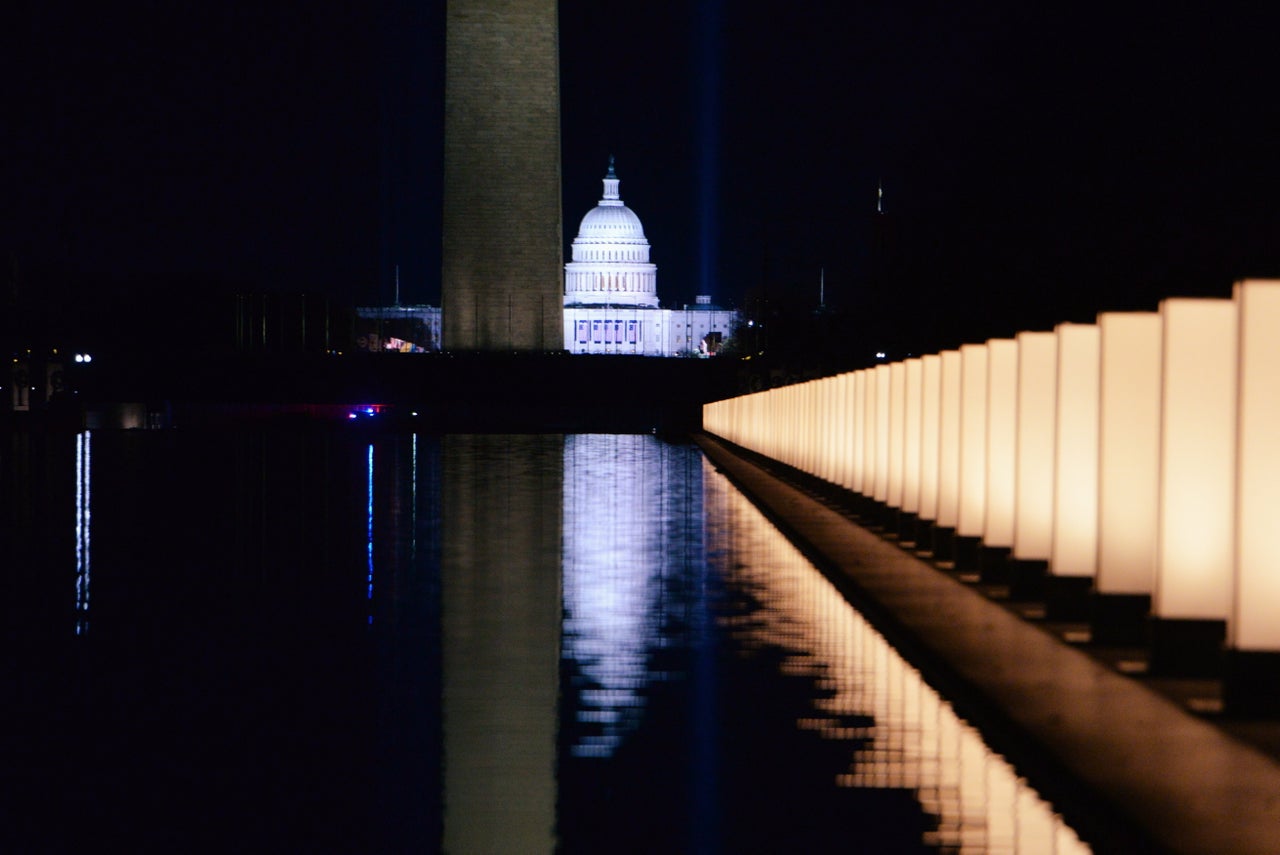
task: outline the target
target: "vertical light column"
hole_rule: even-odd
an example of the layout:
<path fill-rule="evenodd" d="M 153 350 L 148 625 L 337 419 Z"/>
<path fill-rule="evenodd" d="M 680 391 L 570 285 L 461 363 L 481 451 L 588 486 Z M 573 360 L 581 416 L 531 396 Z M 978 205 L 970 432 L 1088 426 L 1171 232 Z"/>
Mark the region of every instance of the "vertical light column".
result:
<path fill-rule="evenodd" d="M 931 522 L 936 521 L 938 514 L 939 441 L 941 424 L 941 355 L 931 354 L 922 357 L 920 489 L 919 519 Z"/>
<path fill-rule="evenodd" d="M 812 452 L 809 472 L 819 478 L 825 478 L 825 449 L 828 426 L 824 419 L 826 408 L 826 378 L 812 380 L 809 385 L 812 389 L 812 402 L 810 407 Z"/>
<path fill-rule="evenodd" d="M 864 421 L 863 444 L 864 475 L 862 493 L 869 499 L 874 499 L 875 492 L 877 460 L 876 450 L 877 438 L 877 374 L 875 368 L 865 370 L 866 377 L 864 387 Z"/>
<path fill-rule="evenodd" d="M 819 417 L 821 389 L 821 383 L 817 380 L 811 380 L 802 384 L 803 394 L 805 399 L 804 416 L 804 445 L 803 470 L 808 474 L 817 475 L 819 470 L 819 458 L 821 442 L 821 423 Z"/>
<path fill-rule="evenodd" d="M 1057 335 L 1052 332 L 1024 332 L 1018 334 L 1018 407 L 1016 449 L 1016 476 L 1012 594 L 1016 596 L 1039 597 L 1052 548 L 1054 492 L 1054 456 L 1056 429 L 1057 376 Z"/>
<path fill-rule="evenodd" d="M 902 512 L 915 516 L 919 514 L 921 487 L 923 380 L 923 360 L 919 358 L 905 360 L 905 429 Z"/>
<path fill-rule="evenodd" d="M 784 461 L 797 468 L 801 467 L 800 450 L 803 446 L 801 439 L 801 433 L 804 425 L 803 414 L 803 400 L 799 390 L 800 386 L 797 384 L 786 387 L 785 399 L 787 403 L 785 411 L 788 424 L 788 428 L 783 437 L 783 441 L 787 448 L 787 455 Z"/>
<path fill-rule="evenodd" d="M 1156 312 L 1100 313 L 1100 387 L 1098 556 L 1095 583 L 1095 601 L 1091 621 L 1095 640 L 1107 643 L 1138 643 L 1145 639 L 1145 623 L 1155 582 L 1156 547 L 1158 527 L 1161 361 L 1161 318 Z"/>
<path fill-rule="evenodd" d="M 866 406 L 865 393 L 867 372 L 863 370 L 854 372 L 852 392 L 853 396 L 852 407 L 852 446 L 851 450 L 852 460 L 851 489 L 857 493 L 863 493 L 865 466 L 865 410 Z"/>
<path fill-rule="evenodd" d="M 830 378 L 823 378 L 813 381 L 814 405 L 812 412 L 814 423 L 813 435 L 815 452 L 812 471 L 815 476 L 829 481 L 829 468 L 828 442 L 831 431 L 829 398 Z"/>
<path fill-rule="evenodd" d="M 1280 703 L 1275 688 L 1280 680 L 1280 553 L 1277 547 L 1276 519 L 1280 501 L 1280 348 L 1280 281 L 1251 280 L 1236 284 L 1235 298 L 1239 308 L 1239 389 L 1234 589 L 1231 613 L 1228 622 L 1228 658 L 1222 694 L 1228 711 L 1267 715 L 1280 714 Z"/>
<path fill-rule="evenodd" d="M 1013 544 L 1016 489 L 1016 448 L 1018 343 L 1012 339 L 992 339 L 988 343 L 986 465 L 986 504 L 983 542 L 986 547 L 1011 548 Z"/>
<path fill-rule="evenodd" d="M 804 407 L 804 397 L 802 391 L 802 385 L 797 383 L 787 387 L 789 403 L 787 408 L 788 418 L 791 425 L 786 438 L 792 448 L 789 463 L 798 468 L 802 468 L 801 456 L 803 452 L 803 432 L 805 428 Z"/>
<path fill-rule="evenodd" d="M 831 460 L 830 469 L 830 479 L 833 484 L 843 486 L 846 479 L 846 456 L 844 452 L 846 447 L 847 428 L 846 421 L 847 417 L 845 389 L 846 373 L 830 377 L 831 386 L 830 409 L 828 417 L 831 430 L 829 443 Z"/>
<path fill-rule="evenodd" d="M 900 509 L 902 505 L 905 463 L 905 432 L 906 372 L 904 363 L 900 361 L 890 364 L 889 369 L 889 460 L 886 503 L 891 507 Z"/>
<path fill-rule="evenodd" d="M 791 409 L 794 426 L 792 436 L 795 447 L 792 464 L 803 471 L 807 432 L 809 424 L 807 416 L 807 398 L 805 385 L 802 381 L 789 387 L 792 397 L 793 405 Z"/>
<path fill-rule="evenodd" d="M 1156 576 L 1152 607 L 1150 666 L 1151 673 L 1213 675 L 1220 673 L 1220 646 L 1225 638 L 1225 622 L 1231 608 L 1235 534 L 1238 324 L 1236 303 L 1229 300 L 1174 298 L 1160 303 L 1163 326 L 1163 369 L 1159 507 Z"/>
<path fill-rule="evenodd" d="M 1095 573 L 1097 550 L 1097 520 L 1099 373 L 1100 334 L 1096 325 L 1066 323 L 1056 327 L 1058 344 L 1056 428 L 1055 432 L 1054 523 L 1050 569 L 1052 576 L 1090 580 Z"/>
<path fill-rule="evenodd" d="M 957 537 L 978 538 L 982 535 L 985 513 L 986 489 L 986 406 L 988 349 L 986 344 L 961 346 L 961 348 L 960 461 L 959 507 L 956 531 Z"/>
<path fill-rule="evenodd" d="M 829 479 L 833 485 L 844 486 L 846 478 L 846 460 L 845 453 L 847 433 L 846 428 L 845 389 L 844 384 L 847 374 L 838 374 L 829 378 L 831 389 L 829 400 L 829 411 L 826 415 L 830 428 L 828 444 L 830 457 Z"/>
<path fill-rule="evenodd" d="M 856 420 L 857 416 L 856 401 L 856 372 L 849 372 L 844 377 L 844 393 L 842 405 L 843 425 L 841 436 L 841 452 L 844 457 L 844 473 L 841 485 L 847 490 L 854 491 L 854 483 L 856 463 L 855 455 L 856 445 Z"/>
<path fill-rule="evenodd" d="M 1234 301 L 1207 299 L 1168 299 L 1161 303 L 1164 360 L 1159 531 L 1154 611 L 1160 618 L 1226 619 L 1231 603 L 1230 571 L 1235 535 L 1235 501 L 1237 318 Z"/>
<path fill-rule="evenodd" d="M 833 422 L 834 428 L 833 447 L 834 464 L 833 468 L 834 482 L 843 488 L 848 489 L 850 477 L 849 468 L 849 390 L 852 377 L 850 373 L 843 373 L 834 378 L 835 388 Z"/>
<path fill-rule="evenodd" d="M 783 459 L 782 435 L 786 426 L 784 418 L 784 400 L 785 390 L 781 388 L 773 388 L 767 393 L 769 416 L 768 420 L 769 428 L 768 446 L 770 450 L 766 452 L 768 456 L 779 460 Z"/>
<path fill-rule="evenodd" d="M 874 499 L 883 504 L 888 499 L 890 431 L 890 369 L 888 365 L 878 365 L 875 369 L 875 471 Z"/>
<path fill-rule="evenodd" d="M 957 526 L 959 510 L 960 480 L 960 422 L 961 400 L 961 355 L 959 350 L 951 350 L 940 353 L 941 367 L 938 498 L 937 526 L 952 529 Z"/>
<path fill-rule="evenodd" d="M 1240 309 L 1238 463 L 1235 587 L 1229 642 L 1233 648 L 1246 651 L 1280 651 L 1280 540 L 1277 536 L 1277 517 L 1280 512 L 1280 305 L 1280 281 L 1253 280 L 1237 284 L 1235 294 Z"/>

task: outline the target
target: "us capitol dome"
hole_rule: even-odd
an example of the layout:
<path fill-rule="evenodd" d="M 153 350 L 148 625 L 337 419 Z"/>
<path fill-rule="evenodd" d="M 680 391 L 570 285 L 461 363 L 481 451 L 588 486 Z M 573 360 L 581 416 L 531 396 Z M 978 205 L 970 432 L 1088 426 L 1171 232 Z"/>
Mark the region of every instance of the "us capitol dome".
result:
<path fill-rule="evenodd" d="M 650 262 L 650 245 L 638 216 L 621 201 L 614 159 L 610 157 L 601 200 L 583 216 L 571 249 L 571 261 L 564 266 L 565 351 L 577 354 L 625 354 L 655 356 L 714 356 L 732 330 L 737 314 L 712 305 L 709 296 L 697 296 L 694 306 L 660 309 L 656 285 L 657 266 Z"/>
<path fill-rule="evenodd" d="M 611 156 L 605 178 L 603 197 L 582 219 L 577 236 L 572 243 L 572 261 L 565 266 L 564 305 L 596 305 L 657 307 L 656 266 L 649 261 L 650 246 L 638 216 L 623 203 L 619 195 L 619 182 Z"/>

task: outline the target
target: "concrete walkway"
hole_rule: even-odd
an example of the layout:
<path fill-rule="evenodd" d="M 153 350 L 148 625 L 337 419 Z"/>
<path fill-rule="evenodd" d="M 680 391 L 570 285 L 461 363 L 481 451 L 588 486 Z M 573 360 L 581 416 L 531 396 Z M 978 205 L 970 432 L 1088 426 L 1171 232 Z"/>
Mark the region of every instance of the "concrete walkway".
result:
<path fill-rule="evenodd" d="M 1211 855 L 1280 853 L 1280 762 L 1195 716 L 1136 680 L 1124 676 L 860 525 L 811 493 L 781 479 L 711 436 L 694 437 L 710 460 L 771 517 L 820 566 L 960 710 L 993 736 L 994 742 L 1098 852 L 1166 852 Z"/>

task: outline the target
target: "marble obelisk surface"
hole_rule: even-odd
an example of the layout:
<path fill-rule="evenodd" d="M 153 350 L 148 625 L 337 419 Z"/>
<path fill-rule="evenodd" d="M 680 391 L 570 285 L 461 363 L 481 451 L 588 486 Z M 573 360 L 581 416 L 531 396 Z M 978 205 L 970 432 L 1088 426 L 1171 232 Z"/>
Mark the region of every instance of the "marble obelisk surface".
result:
<path fill-rule="evenodd" d="M 563 285 L 558 48 L 558 10 L 556 0 L 449 0 L 447 12 L 442 288 L 444 349 L 454 351 L 547 351 L 563 349 Z"/>

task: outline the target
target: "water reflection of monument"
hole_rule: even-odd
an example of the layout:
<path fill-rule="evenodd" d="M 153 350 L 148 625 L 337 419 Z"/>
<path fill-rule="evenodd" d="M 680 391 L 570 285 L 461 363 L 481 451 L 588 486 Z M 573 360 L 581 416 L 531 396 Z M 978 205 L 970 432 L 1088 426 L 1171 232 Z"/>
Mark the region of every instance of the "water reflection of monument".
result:
<path fill-rule="evenodd" d="M 560 625 L 561 486 L 563 437 L 450 435 L 443 440 L 442 545 L 444 760 L 444 852 L 548 852 L 554 849 L 556 793 L 556 722 Z"/>
<path fill-rule="evenodd" d="M 571 435 L 566 437 L 564 460 L 564 656 L 573 671 L 578 711 L 571 755 L 606 758 L 640 725 L 649 682 L 661 678 L 652 661 L 654 648 L 664 638 L 666 580 L 685 563 L 704 563 L 700 528 L 689 525 L 701 495 L 701 470 L 689 448 L 665 446 L 644 435 Z"/>

